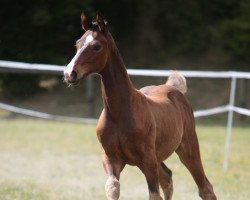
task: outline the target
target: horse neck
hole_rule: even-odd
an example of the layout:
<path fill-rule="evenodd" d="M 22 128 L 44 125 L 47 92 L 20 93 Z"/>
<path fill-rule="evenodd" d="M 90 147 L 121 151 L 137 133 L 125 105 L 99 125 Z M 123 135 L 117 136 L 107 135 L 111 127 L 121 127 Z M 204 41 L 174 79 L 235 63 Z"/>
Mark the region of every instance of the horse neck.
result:
<path fill-rule="evenodd" d="M 126 68 L 124 63 L 113 41 L 110 42 L 113 42 L 113 47 L 109 49 L 111 49 L 109 57 L 107 64 L 101 73 L 102 79 L 102 96 L 104 104 L 104 108 L 113 120 L 117 120 L 121 118 L 123 113 L 125 114 L 131 105 L 131 101 L 134 93 L 134 89 L 130 80 L 128 76 Z"/>

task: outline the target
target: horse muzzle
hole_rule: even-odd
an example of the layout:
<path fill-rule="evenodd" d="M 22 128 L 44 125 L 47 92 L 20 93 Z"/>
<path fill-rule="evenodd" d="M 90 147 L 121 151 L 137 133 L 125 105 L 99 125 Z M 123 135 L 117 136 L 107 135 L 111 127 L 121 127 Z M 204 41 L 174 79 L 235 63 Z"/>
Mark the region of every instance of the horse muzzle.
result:
<path fill-rule="evenodd" d="M 74 70 L 70 72 L 64 71 L 64 81 L 69 84 L 72 85 L 77 85 L 79 82 L 78 75 L 76 71 Z"/>

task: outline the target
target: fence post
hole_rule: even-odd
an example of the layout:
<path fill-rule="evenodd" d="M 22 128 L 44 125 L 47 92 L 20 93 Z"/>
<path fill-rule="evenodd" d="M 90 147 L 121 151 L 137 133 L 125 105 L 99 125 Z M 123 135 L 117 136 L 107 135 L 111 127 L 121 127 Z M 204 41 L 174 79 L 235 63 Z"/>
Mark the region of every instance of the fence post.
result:
<path fill-rule="evenodd" d="M 245 108 L 247 105 L 246 101 L 247 97 L 247 91 L 246 82 L 247 80 L 242 78 L 241 80 L 240 78 L 240 89 L 239 87 L 240 91 L 239 90 L 240 94 L 240 100 L 239 104 L 240 102 L 240 107 Z M 240 118 L 243 122 L 246 118 L 246 115 L 240 115 Z"/>
<path fill-rule="evenodd" d="M 237 80 L 235 76 L 233 76 L 231 80 L 230 96 L 229 103 L 229 108 L 227 124 L 226 142 L 225 147 L 225 153 L 224 166 L 223 164 L 224 169 L 228 169 L 228 164 L 230 149 L 231 134 L 232 132 L 233 119 L 234 105 L 235 100 L 236 84 L 236 80 Z"/>
<path fill-rule="evenodd" d="M 86 90 L 87 90 L 86 94 L 88 107 L 88 116 L 90 117 L 94 117 L 94 96 L 95 98 L 94 91 L 94 79 L 93 75 L 91 75 L 87 77 L 87 83 L 86 87 L 87 86 Z"/>

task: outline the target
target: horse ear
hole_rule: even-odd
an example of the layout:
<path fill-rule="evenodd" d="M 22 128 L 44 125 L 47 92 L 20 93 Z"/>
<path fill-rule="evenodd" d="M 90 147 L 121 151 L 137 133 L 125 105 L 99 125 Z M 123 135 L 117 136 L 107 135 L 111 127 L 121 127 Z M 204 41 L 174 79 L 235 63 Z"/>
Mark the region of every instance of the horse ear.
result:
<path fill-rule="evenodd" d="M 88 17 L 83 11 L 81 14 L 81 21 L 82 29 L 86 31 L 90 28 L 91 22 Z"/>
<path fill-rule="evenodd" d="M 106 23 L 107 23 L 103 16 L 100 12 L 97 12 L 96 18 L 96 22 L 100 30 L 101 31 L 105 31 L 106 29 Z"/>

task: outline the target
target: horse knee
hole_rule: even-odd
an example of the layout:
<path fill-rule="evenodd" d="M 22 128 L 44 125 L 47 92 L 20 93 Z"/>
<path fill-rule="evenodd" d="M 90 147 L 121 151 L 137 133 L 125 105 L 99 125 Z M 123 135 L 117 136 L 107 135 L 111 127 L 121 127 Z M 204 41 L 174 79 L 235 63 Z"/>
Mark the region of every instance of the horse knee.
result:
<path fill-rule="evenodd" d="M 107 181 L 105 185 L 106 197 L 107 195 L 108 200 L 118 200 L 120 195 L 120 184 L 118 180 L 113 176 L 110 176 Z"/>

